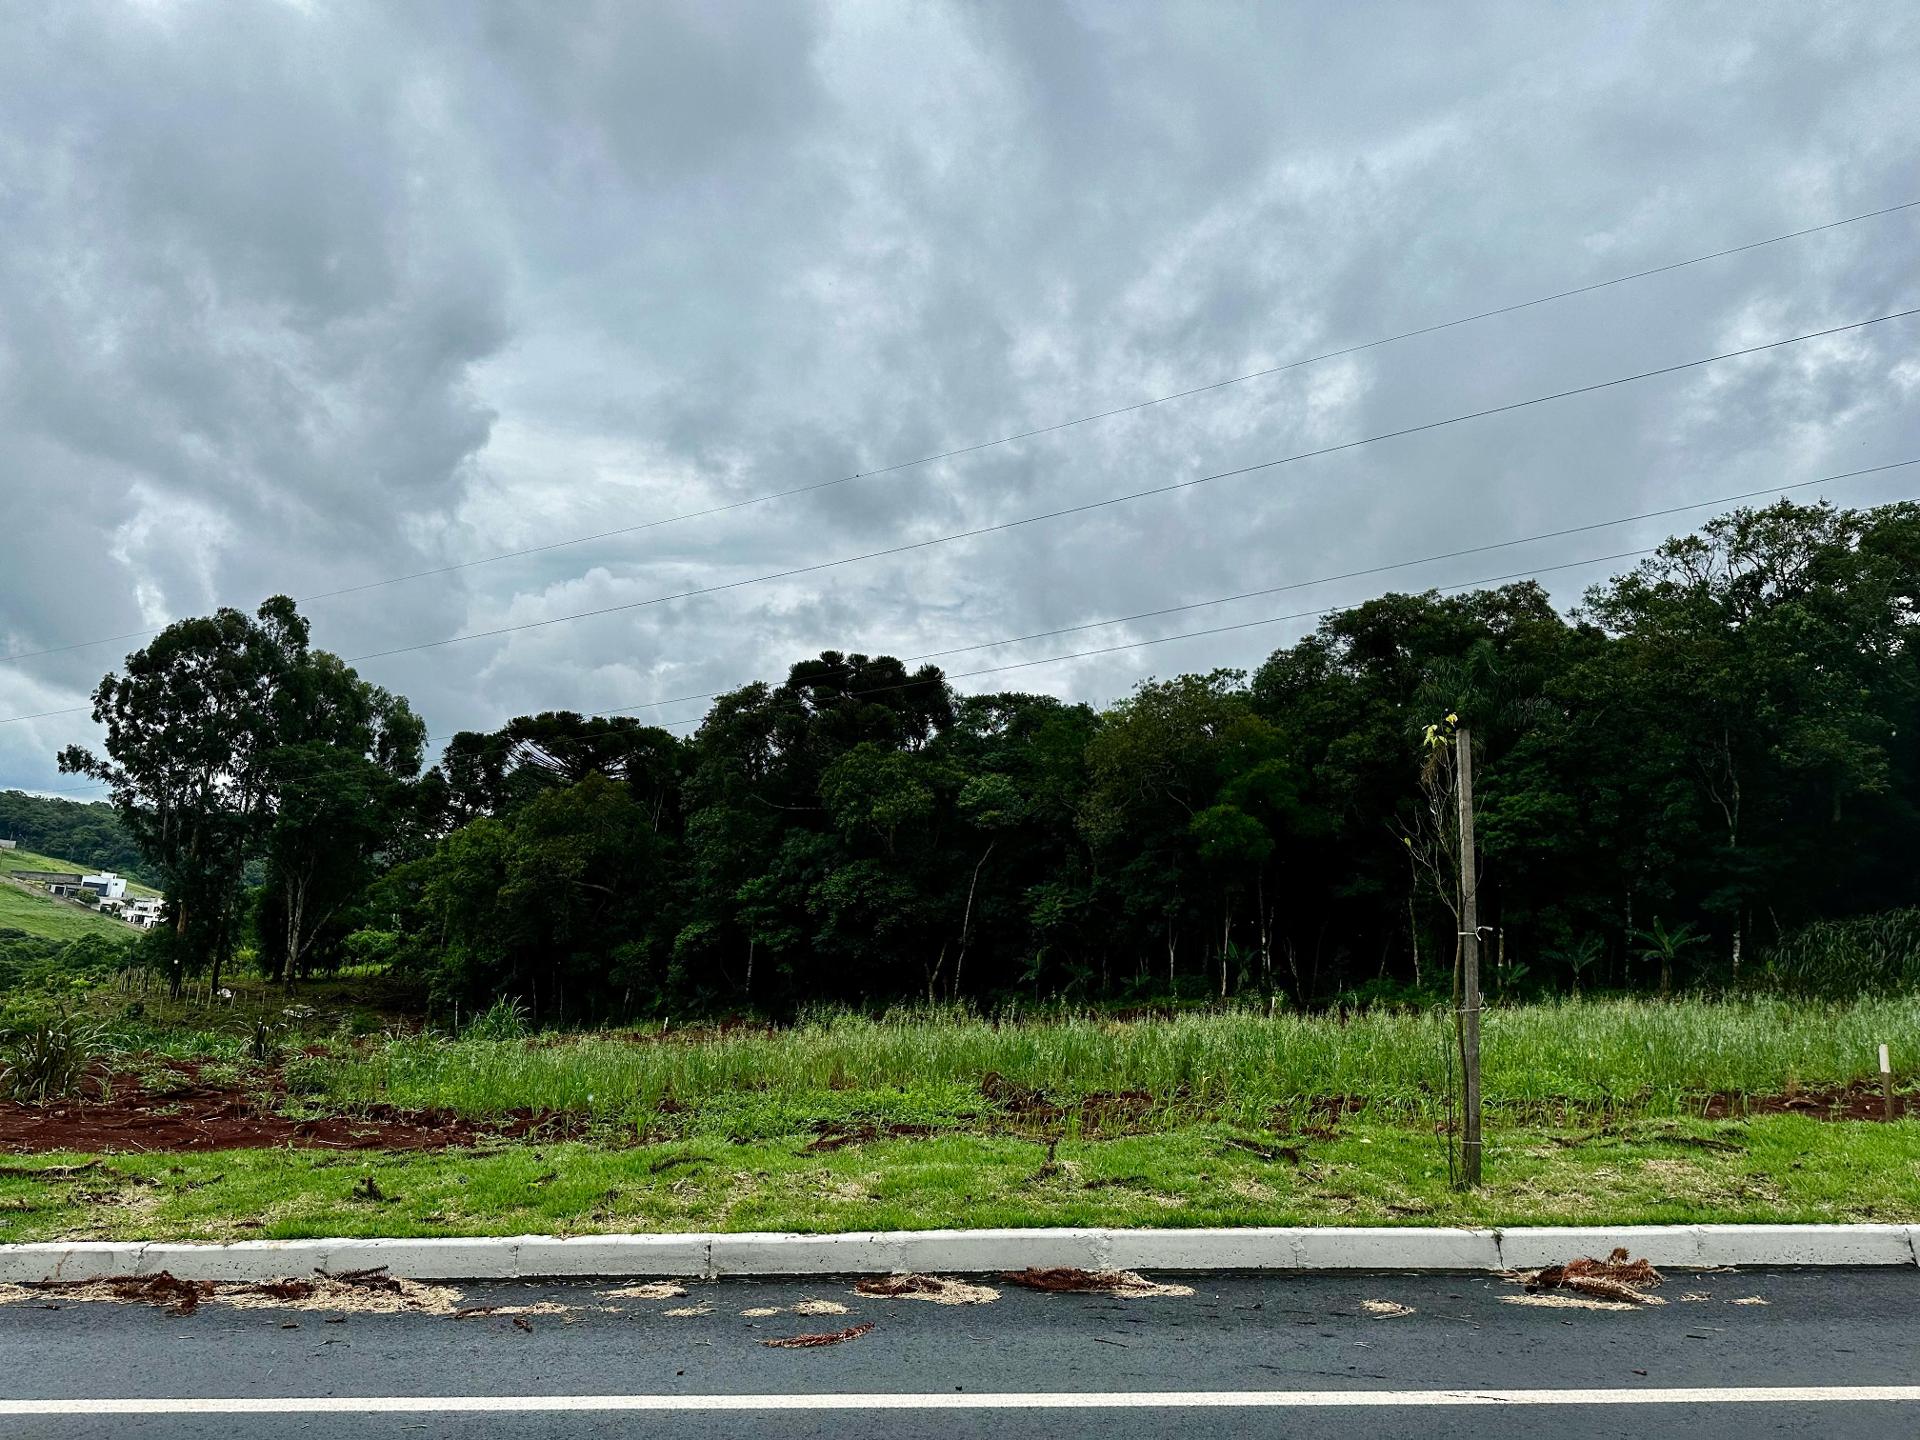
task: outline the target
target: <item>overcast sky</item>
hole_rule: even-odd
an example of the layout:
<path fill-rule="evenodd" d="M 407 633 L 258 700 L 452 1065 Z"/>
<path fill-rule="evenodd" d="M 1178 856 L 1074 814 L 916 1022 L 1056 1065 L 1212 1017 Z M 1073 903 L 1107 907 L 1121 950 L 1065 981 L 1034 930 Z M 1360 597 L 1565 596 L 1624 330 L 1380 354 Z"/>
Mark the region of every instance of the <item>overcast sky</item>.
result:
<path fill-rule="evenodd" d="M 76 645 L 283 592 L 305 597 L 874 470 L 1615 275 L 1920 197 L 1920 8 L 1905 4 L 1391 5 L 930 3 L 114 4 L 53 0 L 0 8 L 0 653 Z M 1920 456 L 1920 322 L 1909 320 L 1020 529 L 709 596 L 365 661 L 362 673 L 411 697 L 437 737 L 541 708 L 607 709 L 769 678 L 821 648 L 918 655 Z M 1172 482 L 1920 304 L 1920 211 L 1907 212 L 1037 437 L 710 516 L 307 603 L 318 643 L 350 657 L 743 579 Z M 946 660 L 956 672 L 1613 554 L 1690 525 L 1687 515 Z M 1301 621 L 957 681 L 1111 701 L 1143 675 L 1256 663 L 1312 625 Z M 133 641 L 0 663 L 0 718 L 78 705 Z M 53 752 L 97 733 L 83 713 L 0 724 L 0 784 L 65 790 Z M 1846 504 L 1920 495 L 1920 467 L 1831 487 Z M 1565 604 L 1622 561 L 1543 575 Z"/>

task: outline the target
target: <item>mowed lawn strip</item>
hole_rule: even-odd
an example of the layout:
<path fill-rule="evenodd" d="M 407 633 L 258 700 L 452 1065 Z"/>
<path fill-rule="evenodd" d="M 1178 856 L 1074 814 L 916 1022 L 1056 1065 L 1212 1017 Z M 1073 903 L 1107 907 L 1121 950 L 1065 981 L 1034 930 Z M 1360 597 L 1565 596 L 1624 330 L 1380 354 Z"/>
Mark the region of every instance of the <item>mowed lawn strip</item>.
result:
<path fill-rule="evenodd" d="M 136 938 L 139 932 L 128 924 L 44 893 L 29 891 L 10 881 L 0 881 L 0 930 L 11 929 L 62 942 L 94 934 L 124 941 Z"/>
<path fill-rule="evenodd" d="M 1017 1136 L 956 1134 L 852 1143 L 810 1154 L 806 1135 L 733 1143 L 705 1138 L 616 1148 L 584 1143 L 532 1144 L 408 1154 L 273 1150 L 97 1157 L 66 1154 L 7 1158 L 6 1170 L 99 1163 L 77 1173 L 0 1176 L 0 1241 L 109 1238 L 162 1240 L 752 1230 L 823 1232 L 909 1228 L 1015 1226 L 1489 1225 L 1744 1222 L 1920 1222 L 1920 1122 L 1832 1122 L 1789 1114 L 1738 1121 L 1660 1120 L 1590 1131 L 1542 1126 L 1501 1127 L 1490 1136 L 1487 1186 L 1469 1195 L 1451 1190 L 1439 1142 L 1428 1127 L 1359 1121 L 1323 1139 L 1258 1136 L 1214 1124 L 1103 1140 L 1062 1139 L 1053 1147 Z"/>

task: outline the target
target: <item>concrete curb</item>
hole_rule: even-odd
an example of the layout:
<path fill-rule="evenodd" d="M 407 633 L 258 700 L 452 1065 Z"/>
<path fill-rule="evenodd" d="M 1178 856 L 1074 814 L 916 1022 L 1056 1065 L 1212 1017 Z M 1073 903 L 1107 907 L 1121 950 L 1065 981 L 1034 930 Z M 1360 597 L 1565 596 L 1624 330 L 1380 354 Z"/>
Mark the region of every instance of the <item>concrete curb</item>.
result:
<path fill-rule="evenodd" d="M 1245 1271 L 1489 1271 L 1536 1267 L 1623 1247 L 1660 1267 L 1920 1265 L 1920 1225 L 1701 1225 L 1643 1227 L 1549 1227 L 1500 1230 L 1323 1227 L 1171 1230 L 1085 1229 L 995 1229 L 856 1233 L 829 1235 L 745 1234 L 251 1241 L 223 1245 L 146 1242 L 88 1242 L 0 1245 L 0 1283 L 36 1283 L 170 1272 L 181 1279 L 256 1281 L 311 1272 L 387 1267 L 392 1273 L 422 1280 L 605 1277 L 727 1278 L 904 1272 L 978 1273 L 1052 1266 L 1168 1272 Z"/>

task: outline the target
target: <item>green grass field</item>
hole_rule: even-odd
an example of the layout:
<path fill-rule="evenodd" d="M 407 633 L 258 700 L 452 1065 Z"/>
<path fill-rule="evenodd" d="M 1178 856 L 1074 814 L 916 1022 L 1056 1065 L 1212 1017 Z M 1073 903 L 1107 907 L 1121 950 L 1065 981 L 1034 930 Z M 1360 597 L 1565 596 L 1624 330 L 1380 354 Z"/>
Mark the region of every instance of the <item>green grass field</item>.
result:
<path fill-rule="evenodd" d="M 1826 1122 L 1795 1115 L 1735 1122 L 1649 1121 L 1600 1131 L 1535 1125 L 1490 1128 L 1486 1186 L 1468 1195 L 1451 1190 L 1438 1140 L 1427 1127 L 1360 1122 L 1263 1159 L 1230 1127 L 1200 1126 L 1106 1140 L 1065 1140 L 1053 1149 L 1031 1139 L 966 1134 L 874 1142 L 807 1154 L 800 1136 L 741 1143 L 684 1141 L 660 1145 L 525 1144 L 414 1155 L 362 1155 L 286 1149 L 110 1157 L 82 1173 L 37 1177 L 17 1171 L 85 1162 L 86 1156 L 37 1156 L 10 1164 L 0 1179 L 0 1242 L 88 1237 L 219 1240 L 347 1235 L 450 1235 L 712 1230 L 836 1231 L 903 1228 L 1065 1225 L 1210 1226 L 1303 1224 L 1388 1225 L 1920 1221 L 1920 1122 Z"/>
<path fill-rule="evenodd" d="M 66 940 L 94 934 L 125 940 L 138 934 L 133 927 L 33 889 L 10 883 L 0 883 L 0 928 L 11 928 L 52 939 Z M 87 873 L 91 868 L 61 859 L 22 850 L 0 851 L 0 875 L 10 876 L 20 870 L 76 870 Z M 128 893 L 152 897 L 160 892 L 128 882 Z"/>
<path fill-rule="evenodd" d="M 139 932 L 123 922 L 92 912 L 44 894 L 31 892 L 11 883 L 0 882 L 0 929 L 10 928 L 53 939 L 66 940 L 94 934 L 125 940 Z"/>
<path fill-rule="evenodd" d="M 352 1116 L 374 1105 L 445 1108 L 479 1120 L 522 1109 L 564 1111 L 587 1121 L 583 1138 L 408 1154 L 284 1149 L 141 1155 L 32 1155 L 4 1169 L 88 1165 L 80 1174 L 0 1174 L 0 1241 L 82 1236 L 204 1238 L 733 1229 L 832 1230 L 1007 1225 L 1487 1224 L 1856 1221 L 1920 1222 L 1920 1118 L 1885 1122 L 1796 1113 L 1703 1119 L 1708 1096 L 1754 1099 L 1759 1108 L 1872 1080 L 1879 1042 L 1891 1046 L 1902 1092 L 1911 1090 L 1920 1054 L 1920 998 L 1824 1005 L 1758 1000 L 1599 1000 L 1490 1009 L 1485 1028 L 1489 1183 L 1469 1195 L 1451 1189 L 1445 1145 L 1447 1028 L 1440 1014 L 1279 1015 L 1240 1012 L 1122 1020 L 1089 1015 L 1000 1022 L 951 1012 L 823 1016 L 787 1029 L 650 1029 L 489 1039 L 365 1031 L 370 1017 L 325 988 L 281 1024 L 278 1063 L 248 1059 L 254 1021 L 288 1015 L 285 996 L 263 990 L 240 1007 L 132 1006 L 109 990 L 94 997 L 127 1069 L 164 1079 L 164 1054 L 213 1061 L 200 1077 L 300 1115 Z"/>
<path fill-rule="evenodd" d="M 0 874 L 9 874 L 21 870 L 75 870 L 84 873 L 93 872 L 94 867 L 63 859 L 24 850 L 0 851 Z M 130 895 L 150 897 L 160 895 L 158 890 L 129 880 L 127 890 Z"/>
<path fill-rule="evenodd" d="M 1358 1096 L 1372 1113 L 1427 1120 L 1437 1115 L 1448 1087 L 1449 1028 L 1441 1014 L 1374 1011 L 1346 1017 L 1241 1012 L 1126 1021 L 1089 1017 L 1010 1023 L 935 1011 L 880 1018 L 837 1015 L 776 1031 L 606 1033 L 513 1040 L 400 1038 L 301 1066 L 300 1085 L 325 1103 L 445 1107 L 476 1118 L 523 1108 L 589 1113 L 612 1123 L 658 1128 L 663 1122 L 738 1139 L 760 1138 L 826 1120 L 941 1124 L 980 1110 L 986 1076 L 1071 1108 L 1092 1094 L 1144 1095 L 1150 1120 L 1165 1127 L 1210 1120 L 1263 1128 L 1305 1101 Z M 1877 1074 L 1877 1044 L 1888 1043 L 1903 1077 L 1920 1067 L 1920 998 L 1845 1003 L 1606 1000 L 1489 1008 L 1484 1024 L 1485 1094 L 1492 1105 L 1542 1117 L 1689 1114 L 1713 1094 L 1770 1095 L 1870 1080 Z"/>

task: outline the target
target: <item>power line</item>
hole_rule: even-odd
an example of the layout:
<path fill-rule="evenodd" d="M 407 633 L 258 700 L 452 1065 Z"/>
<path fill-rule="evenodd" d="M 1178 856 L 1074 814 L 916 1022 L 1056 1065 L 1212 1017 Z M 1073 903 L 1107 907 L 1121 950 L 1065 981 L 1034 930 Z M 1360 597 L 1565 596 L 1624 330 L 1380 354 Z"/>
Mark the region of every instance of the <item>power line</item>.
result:
<path fill-rule="evenodd" d="M 1832 483 L 1920 463 L 1918 458 L 1836 475 L 1645 512 L 1639 514 L 1450 551 L 1237 594 L 1176 605 L 1120 617 L 903 657 L 908 663 L 937 658 L 1180 613 L 1209 606 L 1277 594 L 1321 584 L 1375 575 L 1435 562 L 1504 549 L 1541 540 L 1554 539 L 1720 505 Z"/>
<path fill-rule="evenodd" d="M 349 656 L 354 663 L 545 628 L 589 618 L 622 613 L 682 599 L 715 594 L 929 548 L 1095 511 L 1307 460 L 1673 374 L 1920 314 L 1920 306 L 1863 320 L 1456 415 L 1180 481 L 1121 494 L 1003 522 L 739 580 L 698 587 L 619 604 Z"/>
<path fill-rule="evenodd" d="M 1054 433 L 1425 336 L 1603 290 L 1920 207 L 1920 198 L 1821 224 L 1418 327 L 1276 365 L 1038 427 L 838 477 L 619 527 L 298 597 L 303 604 L 582 545 L 828 489 L 855 481 L 903 471 Z M 0 664 L 150 637 L 160 631 L 148 630 L 0 655 Z"/>
<path fill-rule="evenodd" d="M 1920 464 L 1920 456 L 1910 459 L 1707 499 L 1388 563 L 1116 617 L 899 657 L 906 664 L 1128 623 L 1353 579 L 1594 531 L 1824 485 L 1829 485 Z M 715 698 L 730 692 L 719 690 L 601 709 L 591 713 L 609 715 Z"/>
<path fill-rule="evenodd" d="M 1030 668 L 1181 641 L 1255 629 L 1302 619 L 1318 618 L 1356 608 L 1362 600 L 1139 640 L 1131 640 L 1089 649 L 945 674 L 940 678 L 946 682 Z M 1655 553 L 1658 547 L 1647 547 L 1467 581 L 1431 589 L 1434 594 L 1448 594 L 1535 576 L 1621 560 L 1641 558 Z M 845 698 L 881 693 L 932 683 L 922 679 L 912 679 L 844 692 Z M 702 716 L 664 722 L 660 728 L 697 723 L 706 717 Z"/>
<path fill-rule="evenodd" d="M 1014 643 L 1247 598 L 1451 558 L 1643 520 L 1757 496 L 1855 477 L 1920 463 L 1915 459 L 1803 482 L 1534 535 L 1260 591 L 1248 592 L 1122 618 L 988 642 L 955 650 L 905 658 L 907 663 L 937 655 Z M 1188 640 L 1244 631 L 1305 619 L 1314 619 L 1356 608 L 1366 601 L 1355 601 L 1143 639 L 1132 639 L 1090 649 L 942 674 L 941 684 Z M 1594 565 L 1643 558 L 1657 552 L 1657 545 L 1515 571 L 1429 589 L 1430 593 L 1447 594 Z M 728 691 L 716 691 L 588 712 L 600 716 L 720 696 Z M 846 692 L 847 699 L 931 683 L 918 678 Z M 657 728 L 671 728 L 702 723 L 704 715 L 659 722 Z"/>
<path fill-rule="evenodd" d="M 1221 596 L 1126 615 L 952 647 L 901 657 L 906 664 L 1128 623 L 1350 579 L 1361 578 L 1514 547 L 1758 498 L 1840 483 L 1920 464 L 1920 456 L 1796 482 L 1790 482 L 1482 544 Z M 717 690 L 599 709 L 589 713 L 610 715 L 716 698 L 730 692 Z M 0 724 L 81 712 L 90 707 L 75 708 L 0 718 Z"/>

